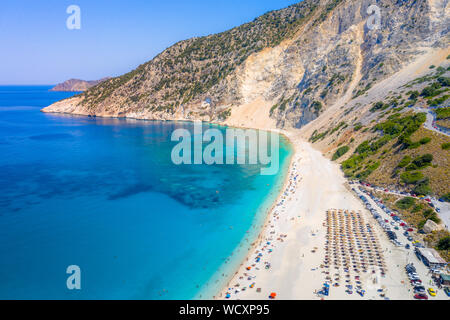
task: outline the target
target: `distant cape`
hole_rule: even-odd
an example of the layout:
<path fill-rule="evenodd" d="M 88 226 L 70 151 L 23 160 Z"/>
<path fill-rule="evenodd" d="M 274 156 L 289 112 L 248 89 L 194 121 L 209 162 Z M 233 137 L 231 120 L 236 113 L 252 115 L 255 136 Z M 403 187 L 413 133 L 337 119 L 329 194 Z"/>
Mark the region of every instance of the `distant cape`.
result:
<path fill-rule="evenodd" d="M 109 79 L 110 79 L 110 77 L 106 77 L 99 80 L 88 81 L 77 79 L 71 79 L 57 85 L 51 89 L 49 90 L 52 91 L 63 91 L 72 92 L 85 91 L 90 88 L 100 83 Z"/>

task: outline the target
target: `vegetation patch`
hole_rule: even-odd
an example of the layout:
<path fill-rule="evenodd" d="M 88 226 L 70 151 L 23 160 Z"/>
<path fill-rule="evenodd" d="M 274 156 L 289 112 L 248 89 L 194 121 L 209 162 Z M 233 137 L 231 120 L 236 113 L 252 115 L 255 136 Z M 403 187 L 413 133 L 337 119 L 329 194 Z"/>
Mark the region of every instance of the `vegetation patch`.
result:
<path fill-rule="evenodd" d="M 424 179 L 424 175 L 419 171 L 414 171 L 416 172 L 406 172 L 402 173 L 400 177 L 403 182 L 407 184 L 415 184 Z"/>
<path fill-rule="evenodd" d="M 411 163 L 412 159 L 411 156 L 407 155 L 408 156 L 403 157 L 401 161 L 400 162 L 397 167 L 400 168 L 404 168 Z"/>
<path fill-rule="evenodd" d="M 322 133 L 320 133 L 316 130 L 315 130 L 309 140 L 310 142 L 314 143 L 325 138 L 325 136 L 328 134 L 328 130 Z"/>
<path fill-rule="evenodd" d="M 314 110 L 314 112 L 317 116 L 319 114 L 323 107 L 321 102 L 317 101 L 314 101 L 311 106 Z"/>
<path fill-rule="evenodd" d="M 350 146 L 343 146 L 339 148 L 338 149 L 335 153 L 332 158 L 332 161 L 334 161 L 338 159 L 348 152 L 350 148 L 348 147 Z"/>
<path fill-rule="evenodd" d="M 442 238 L 438 241 L 438 242 L 437 246 L 436 246 L 438 250 L 443 250 L 441 251 L 448 250 L 446 251 L 450 250 L 450 236 L 446 236 Z"/>
<path fill-rule="evenodd" d="M 231 115 L 231 109 L 229 109 L 222 111 L 219 115 L 219 119 L 224 120 L 228 119 Z"/>
<path fill-rule="evenodd" d="M 425 178 L 417 183 L 414 188 L 413 187 L 412 193 L 418 195 L 424 195 L 422 196 L 428 195 L 432 193 L 432 190 L 430 185 L 430 181 L 428 177 Z"/>
<path fill-rule="evenodd" d="M 447 108 L 439 108 L 435 109 L 436 117 L 439 120 L 441 120 L 450 118 L 450 107 L 445 107 Z"/>
<path fill-rule="evenodd" d="M 414 204 L 415 206 L 415 199 L 411 197 L 406 197 L 396 202 L 396 206 L 401 209 L 410 209 Z"/>
<path fill-rule="evenodd" d="M 432 138 L 428 137 L 425 137 L 420 140 L 419 141 L 420 144 L 423 145 L 427 144 L 431 142 Z"/>
<path fill-rule="evenodd" d="M 450 148 L 450 143 L 443 143 L 441 146 L 442 149 L 445 150 L 449 150 Z"/>
<path fill-rule="evenodd" d="M 380 101 L 378 102 L 376 102 L 370 110 L 371 112 L 375 112 L 381 110 L 387 110 L 385 109 L 389 108 L 389 104 L 385 104 L 384 102 Z"/>
<path fill-rule="evenodd" d="M 409 171 L 419 170 L 427 167 L 430 166 L 433 160 L 433 156 L 430 154 L 425 154 L 425 155 L 415 158 L 410 165 L 406 167 L 406 170 Z"/>
<path fill-rule="evenodd" d="M 444 195 L 443 194 L 442 198 L 444 201 L 449 202 L 450 202 L 450 193 L 448 193 Z"/>

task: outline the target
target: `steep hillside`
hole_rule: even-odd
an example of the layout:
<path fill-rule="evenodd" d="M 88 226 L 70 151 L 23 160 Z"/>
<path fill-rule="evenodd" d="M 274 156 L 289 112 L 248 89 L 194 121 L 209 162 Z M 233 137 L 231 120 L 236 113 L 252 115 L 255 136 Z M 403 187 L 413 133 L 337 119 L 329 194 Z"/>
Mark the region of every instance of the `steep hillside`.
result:
<path fill-rule="evenodd" d="M 196 119 L 259 127 L 291 127 L 300 128 L 320 116 L 325 110 L 359 96 L 363 96 L 368 90 L 432 48 L 447 48 L 449 43 L 448 32 L 449 18 L 447 1 L 429 0 L 384 0 L 376 2 L 381 11 L 381 27 L 373 30 L 367 27 L 367 8 L 374 3 L 369 0 L 306 0 L 287 8 L 267 13 L 251 22 L 219 34 L 181 41 L 126 75 L 108 80 L 78 96 L 56 103 L 43 111 L 50 112 L 64 112 L 105 116 L 118 116 L 149 119 Z"/>
<path fill-rule="evenodd" d="M 420 70 L 421 61 L 404 70 L 396 77 L 390 78 L 374 87 L 366 96 L 351 101 L 336 110 L 330 109 L 324 115 L 329 122 L 319 119 L 304 128 L 304 135 L 319 149 L 328 155 L 332 160 L 341 162 L 343 171 L 348 178 L 362 180 L 378 186 L 400 189 L 423 195 L 431 194 L 441 196 L 450 193 L 450 163 L 449 151 L 450 137 L 432 126 L 432 116 L 436 111 L 445 114 L 448 108 L 450 85 L 450 60 L 441 53 L 450 54 L 450 49 L 445 49 L 424 57 L 423 61 L 428 67 L 424 75 L 418 77 L 414 71 Z M 431 64 L 434 56 L 436 65 Z"/>

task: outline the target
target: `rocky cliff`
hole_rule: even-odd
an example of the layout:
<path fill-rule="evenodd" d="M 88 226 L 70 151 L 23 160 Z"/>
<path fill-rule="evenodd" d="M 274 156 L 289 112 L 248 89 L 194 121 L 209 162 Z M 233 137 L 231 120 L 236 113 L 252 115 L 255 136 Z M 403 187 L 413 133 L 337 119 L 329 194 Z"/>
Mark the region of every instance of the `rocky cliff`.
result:
<path fill-rule="evenodd" d="M 431 49 L 449 47 L 449 6 L 446 0 L 305 0 L 285 9 L 267 13 L 251 22 L 219 34 L 181 41 L 131 72 L 120 77 L 110 79 L 72 98 L 61 101 L 43 110 L 47 112 L 64 112 L 89 115 L 175 120 L 192 119 L 262 127 L 289 127 L 300 128 L 322 115 L 330 106 L 343 105 L 352 100 L 365 95 L 373 86 L 389 77 Z M 381 15 L 380 25 L 373 29 L 373 14 L 368 14 L 368 7 L 374 4 L 379 8 Z"/>

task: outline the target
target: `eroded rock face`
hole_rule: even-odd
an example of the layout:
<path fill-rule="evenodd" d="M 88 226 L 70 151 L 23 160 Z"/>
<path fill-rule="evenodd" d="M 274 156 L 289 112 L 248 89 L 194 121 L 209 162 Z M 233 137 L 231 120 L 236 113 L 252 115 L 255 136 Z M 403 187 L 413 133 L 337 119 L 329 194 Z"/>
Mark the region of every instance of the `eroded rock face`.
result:
<path fill-rule="evenodd" d="M 447 1 L 431 0 L 404 1 L 400 0 L 384 0 L 376 2 L 381 11 L 381 24 L 379 29 L 370 29 L 367 25 L 367 8 L 374 3 L 370 0 L 306 0 L 288 8 L 266 14 L 249 23 L 218 35 L 191 39 L 177 43 L 150 61 L 124 76 L 108 80 L 88 90 L 81 96 L 59 102 L 43 110 L 47 112 L 63 112 L 166 120 L 197 119 L 220 122 L 225 120 L 233 114 L 247 114 L 238 108 L 263 100 L 264 117 L 271 118 L 278 127 L 301 127 L 320 116 L 323 111 L 333 105 L 344 104 L 353 98 L 364 94 L 375 84 L 391 75 L 423 52 L 424 48 L 449 46 L 448 28 L 450 24 Z M 212 103 L 204 104 L 205 99 L 210 99 Z"/>

